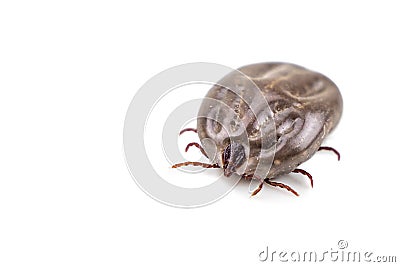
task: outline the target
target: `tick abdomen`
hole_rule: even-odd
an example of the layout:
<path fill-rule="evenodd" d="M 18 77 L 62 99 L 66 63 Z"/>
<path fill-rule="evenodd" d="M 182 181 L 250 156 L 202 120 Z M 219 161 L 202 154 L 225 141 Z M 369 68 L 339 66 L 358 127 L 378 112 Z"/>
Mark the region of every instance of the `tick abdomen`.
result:
<path fill-rule="evenodd" d="M 235 93 L 221 86 L 216 85 L 211 88 L 206 97 L 220 101 L 231 108 L 235 114 L 229 123 L 233 130 L 238 126 L 237 135 L 241 134 L 237 121 L 241 122 L 249 140 L 248 164 L 243 173 L 252 175 L 262 155 L 261 142 L 268 142 L 265 147 L 275 146 L 275 154 L 267 177 L 272 178 L 292 171 L 299 165 L 310 158 L 319 148 L 326 135 L 337 125 L 342 113 L 342 98 L 336 85 L 328 78 L 321 74 L 293 64 L 285 63 L 260 63 L 245 66 L 238 69 L 256 84 L 267 101 L 271 110 L 266 107 L 260 107 L 256 110 L 249 110 L 249 105 L 242 99 L 252 99 L 252 91 L 243 88 Z M 222 129 L 220 125 L 206 118 L 198 117 L 198 132 L 200 141 L 206 138 L 213 139 L 218 149 L 223 150 L 229 140 L 229 135 Z M 259 124 L 268 124 L 268 113 L 272 112 L 275 130 L 273 138 L 265 138 L 261 140 L 260 129 L 268 126 Z M 206 114 L 218 112 L 220 107 L 210 105 L 204 101 L 199 113 Z M 222 79 L 235 79 L 235 74 L 229 74 Z M 265 117 L 265 121 L 256 120 L 255 112 L 258 119 Z"/>

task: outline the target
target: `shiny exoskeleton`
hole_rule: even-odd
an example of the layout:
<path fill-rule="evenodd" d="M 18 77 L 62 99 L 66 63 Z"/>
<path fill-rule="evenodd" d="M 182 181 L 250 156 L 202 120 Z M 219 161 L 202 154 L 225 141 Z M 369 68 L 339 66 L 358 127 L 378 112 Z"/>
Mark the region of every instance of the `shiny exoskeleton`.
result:
<path fill-rule="evenodd" d="M 336 85 L 326 76 L 297 65 L 286 63 L 259 63 L 242 67 L 237 69 L 250 79 L 258 87 L 268 104 L 264 109 L 271 112 L 274 127 L 273 134 L 266 138 L 268 131 L 266 126 L 263 133 L 257 113 L 264 111 L 250 109 L 251 102 L 256 100 L 256 97 L 243 96 L 250 93 L 246 88 L 239 91 L 233 91 L 221 85 L 215 85 L 209 91 L 200 109 L 197 124 L 197 132 L 202 146 L 196 143 L 189 144 L 187 148 L 194 145 L 200 148 L 203 154 L 207 155 L 207 145 L 203 140 L 212 139 L 217 152 L 213 163 L 207 164 L 188 162 L 174 165 L 173 167 L 188 165 L 198 165 L 209 168 L 221 167 L 226 177 L 235 172 L 245 178 L 254 178 L 254 172 L 263 157 L 272 157 L 262 149 L 274 148 L 274 154 L 266 177 L 255 177 L 261 180 L 260 186 L 253 194 L 258 193 L 261 189 L 263 182 L 284 188 L 297 195 L 297 192 L 286 185 L 270 180 L 275 177 L 292 172 L 297 172 L 307 175 L 312 180 L 311 175 L 302 169 L 296 169 L 299 165 L 312 157 L 317 151 L 322 149 L 331 150 L 337 154 L 340 160 L 339 152 L 329 147 L 320 147 L 326 136 L 338 123 L 342 113 L 343 104 L 341 95 Z M 247 134 L 247 143 L 236 141 L 231 132 L 227 131 L 212 119 L 203 116 L 207 114 L 214 114 L 220 110 L 221 106 L 229 107 L 234 113 L 234 117 L 239 119 L 245 132 L 237 135 Z M 235 79 L 238 73 L 232 73 L 223 78 L 224 80 Z M 218 101 L 221 105 L 210 105 L 210 99 Z M 268 124 L 267 116 L 264 122 Z"/>

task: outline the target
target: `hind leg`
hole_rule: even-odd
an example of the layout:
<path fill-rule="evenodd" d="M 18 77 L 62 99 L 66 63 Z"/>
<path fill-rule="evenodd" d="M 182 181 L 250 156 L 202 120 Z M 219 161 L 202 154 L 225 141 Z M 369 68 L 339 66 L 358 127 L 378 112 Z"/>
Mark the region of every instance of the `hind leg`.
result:
<path fill-rule="evenodd" d="M 325 150 L 334 152 L 337 156 L 338 157 L 338 161 L 340 161 L 340 153 L 335 149 L 331 147 L 324 146 L 320 146 L 322 147 L 319 147 L 318 151 Z"/>
<path fill-rule="evenodd" d="M 302 169 L 295 169 L 291 172 L 295 173 L 299 173 L 302 174 L 306 176 L 310 179 L 311 185 L 312 188 L 313 186 L 313 179 L 311 174 L 306 171 Z"/>

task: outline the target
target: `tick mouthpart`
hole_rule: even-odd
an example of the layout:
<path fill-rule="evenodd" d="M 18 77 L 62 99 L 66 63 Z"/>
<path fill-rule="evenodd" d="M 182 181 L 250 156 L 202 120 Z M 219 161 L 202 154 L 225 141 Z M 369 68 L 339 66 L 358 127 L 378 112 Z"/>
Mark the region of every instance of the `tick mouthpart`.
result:
<path fill-rule="evenodd" d="M 229 177 L 233 174 L 233 171 L 230 170 L 226 168 L 224 170 L 224 176 Z"/>

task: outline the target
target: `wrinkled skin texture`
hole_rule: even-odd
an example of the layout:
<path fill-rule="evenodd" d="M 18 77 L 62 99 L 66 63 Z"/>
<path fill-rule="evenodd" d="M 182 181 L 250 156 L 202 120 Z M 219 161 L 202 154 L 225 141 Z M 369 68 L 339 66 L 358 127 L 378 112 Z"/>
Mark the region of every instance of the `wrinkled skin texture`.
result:
<path fill-rule="evenodd" d="M 258 86 L 270 107 L 264 106 L 264 110 L 249 110 L 249 105 L 242 101 L 240 96 L 221 86 L 216 85 L 211 88 L 206 97 L 220 101 L 230 107 L 244 125 L 249 143 L 247 152 L 241 146 L 246 147 L 245 144 L 231 144 L 239 151 L 237 155 L 230 152 L 233 162 L 229 165 L 225 157 L 227 147 L 231 142 L 232 134 L 228 134 L 221 125 L 209 119 L 199 116 L 197 123 L 198 134 L 201 142 L 205 146 L 204 139 L 209 138 L 215 142 L 217 153 L 214 162 L 224 167 L 226 177 L 234 173 L 249 175 L 253 174 L 261 157 L 270 158 L 270 167 L 267 176 L 259 178 L 273 178 L 280 175 L 289 173 L 302 163 L 308 160 L 317 151 L 327 134 L 338 124 L 342 111 L 342 98 L 336 85 L 328 78 L 323 75 L 293 64 L 283 63 L 260 63 L 245 66 L 237 69 L 249 78 Z M 218 106 L 210 104 L 204 99 L 198 115 L 215 113 Z M 271 112 L 272 120 L 265 119 L 264 124 L 258 122 L 254 113 L 261 114 Z M 269 149 L 275 148 L 275 156 L 265 152 L 265 148 Z M 242 166 L 244 160 L 240 159 L 245 152 L 248 163 Z M 235 74 L 229 74 L 222 79 L 234 79 Z M 246 88 L 239 94 L 249 94 Z M 262 140 L 260 131 L 266 136 Z M 235 161 L 235 157 L 240 157 Z"/>

